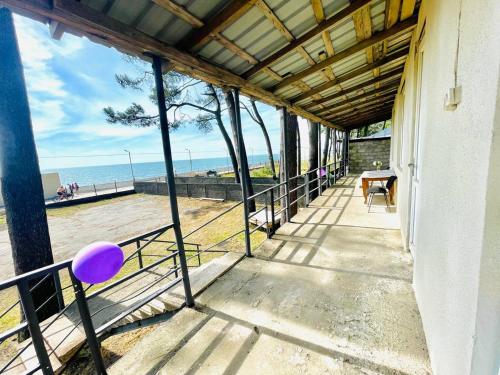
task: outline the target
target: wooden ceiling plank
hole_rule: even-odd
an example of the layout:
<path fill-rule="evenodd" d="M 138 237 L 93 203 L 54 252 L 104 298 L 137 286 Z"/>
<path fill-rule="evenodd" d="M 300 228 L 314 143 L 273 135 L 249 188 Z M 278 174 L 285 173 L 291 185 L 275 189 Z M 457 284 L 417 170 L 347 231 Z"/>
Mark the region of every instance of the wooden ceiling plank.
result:
<path fill-rule="evenodd" d="M 375 68 L 382 66 L 386 64 L 394 61 L 402 57 L 407 55 L 409 50 L 405 48 L 380 60 L 368 65 L 363 66 L 350 72 L 336 78 L 336 80 L 331 82 L 327 82 L 317 86 L 310 91 L 296 97 L 290 99 L 294 104 L 300 101 L 308 98 L 312 95 L 326 90 L 335 86 L 372 70 Z M 404 64 L 404 61 L 400 62 Z"/>
<path fill-rule="evenodd" d="M 363 6 L 369 3 L 372 0 L 354 0 L 350 5 L 331 17 L 322 21 L 321 23 L 301 36 L 297 38 L 281 49 L 268 57 L 243 74 L 243 78 L 248 78 L 264 68 L 265 67 L 270 65 L 277 60 L 281 58 L 286 54 L 296 49 L 297 47 L 302 45 L 323 32 L 346 19 L 352 15 L 356 11 Z"/>
<path fill-rule="evenodd" d="M 387 114 L 380 114 L 376 116 L 378 117 L 373 117 L 368 120 L 363 120 L 365 121 L 347 123 L 344 127 L 348 130 L 353 130 L 357 128 L 372 124 L 383 121 L 391 119 L 392 115 L 391 113 Z"/>
<path fill-rule="evenodd" d="M 233 23 L 250 9 L 254 4 L 256 0 L 231 0 L 231 2 L 223 9 L 205 22 L 204 26 L 195 30 L 178 44 L 178 47 L 185 50 L 193 50 L 198 49 L 209 41 L 212 35 L 216 34 L 222 31 Z"/>
<path fill-rule="evenodd" d="M 404 20 L 412 16 L 414 12 L 416 3 L 416 0 L 402 0 L 400 20 Z"/>
<path fill-rule="evenodd" d="M 397 83 L 389 86 L 383 86 L 380 91 L 376 90 L 369 91 L 336 103 L 334 103 L 324 107 L 324 109 L 314 113 L 319 116 L 323 116 L 325 113 L 329 113 L 333 110 L 340 109 L 347 106 L 351 104 L 353 106 L 358 102 L 362 100 L 371 100 L 371 97 L 377 98 L 382 97 L 386 95 L 392 95 L 396 93 L 398 87 Z"/>
<path fill-rule="evenodd" d="M 322 2 L 322 0 L 311 0 L 311 4 L 316 20 L 318 24 L 324 21 L 325 17 L 324 10 Z"/>
<path fill-rule="evenodd" d="M 267 4 L 264 0 L 256 0 L 255 6 L 259 8 L 268 19 L 272 23 L 276 29 L 278 29 L 288 42 L 292 42 L 295 38 L 282 21 L 278 18 L 274 12 Z"/>
<path fill-rule="evenodd" d="M 270 68 L 267 67 L 263 69 L 263 73 L 264 72 L 272 78 L 278 81 L 278 82 L 282 80 L 283 78 L 273 70 Z"/>
<path fill-rule="evenodd" d="M 323 114 L 320 116 L 326 116 L 327 119 L 328 116 L 337 115 L 343 113 L 352 111 L 361 108 L 368 106 L 374 103 L 379 103 L 391 98 L 393 99 L 395 95 L 395 89 L 383 95 L 373 97 L 372 99 L 365 102 L 361 102 L 357 103 L 356 101 L 352 100 L 350 102 L 352 105 L 351 109 L 347 107 L 343 108 L 339 106 L 335 108 L 335 111 L 330 111 L 325 112 L 328 114 Z"/>
<path fill-rule="evenodd" d="M 380 108 L 371 109 L 365 112 L 361 112 L 357 114 L 336 119 L 332 120 L 336 123 L 343 123 L 359 121 L 365 121 L 374 118 L 378 118 L 379 116 L 383 116 L 388 113 L 392 113 L 392 103 L 387 106 L 378 107 Z"/>
<path fill-rule="evenodd" d="M 399 76 L 403 73 L 404 68 L 402 67 L 397 69 L 396 69 L 378 77 L 372 79 L 368 81 L 362 82 L 354 86 L 347 88 L 342 91 L 323 98 L 319 101 L 316 101 L 305 106 L 302 108 L 308 109 L 320 104 L 330 101 L 349 93 L 357 91 L 381 81 L 395 77 L 399 80 Z"/>
<path fill-rule="evenodd" d="M 357 106 L 334 113 L 328 114 L 328 115 L 324 117 L 330 120 L 330 121 L 333 119 L 337 119 L 341 117 L 344 117 L 351 114 L 358 113 L 389 104 L 394 102 L 394 97 L 392 97 L 392 100 L 383 100 L 372 102 L 366 105 L 361 106 Z"/>
<path fill-rule="evenodd" d="M 286 78 L 272 89 L 274 91 L 284 87 L 298 80 L 300 80 L 326 67 L 344 59 L 352 55 L 386 39 L 390 37 L 414 27 L 417 21 L 417 17 L 414 16 L 400 23 L 398 23 L 389 29 L 383 31 L 374 35 L 370 38 L 362 41 L 314 65 L 300 72 Z"/>
<path fill-rule="evenodd" d="M 221 34 L 217 33 L 212 36 L 214 40 L 218 42 L 223 46 L 244 60 L 248 61 L 251 64 L 255 64 L 258 62 L 254 57 L 231 41 Z"/>
<path fill-rule="evenodd" d="M 196 28 L 200 28 L 204 26 L 204 22 L 200 19 L 192 14 L 186 9 L 183 6 L 179 5 L 173 1 L 169 0 L 153 0 L 154 3 L 168 11 L 178 17 L 182 19 L 193 27 Z"/>
<path fill-rule="evenodd" d="M 398 22 L 401 6 L 401 0 L 386 0 L 385 19 L 385 28 L 387 29 L 393 26 Z"/>

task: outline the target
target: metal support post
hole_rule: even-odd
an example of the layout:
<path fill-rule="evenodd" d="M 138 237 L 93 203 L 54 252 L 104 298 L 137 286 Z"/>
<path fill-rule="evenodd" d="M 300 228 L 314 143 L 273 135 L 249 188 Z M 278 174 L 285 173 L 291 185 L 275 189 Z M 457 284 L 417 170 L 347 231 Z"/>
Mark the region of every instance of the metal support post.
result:
<path fill-rule="evenodd" d="M 334 129 L 334 137 L 333 142 L 334 148 L 333 146 L 334 152 L 334 159 L 333 163 L 334 167 L 333 184 L 336 184 L 337 176 L 337 131 L 338 130 Z"/>
<path fill-rule="evenodd" d="M 318 121 L 318 169 L 318 193 L 320 197 L 322 194 L 322 187 L 321 168 L 322 157 L 321 138 L 321 125 Z"/>
<path fill-rule="evenodd" d="M 281 129 L 282 148 L 283 146 L 282 155 L 282 159 L 281 166 L 283 169 L 282 175 L 284 179 L 285 201 L 286 208 L 284 212 L 285 212 L 286 221 L 289 222 L 291 218 L 291 213 L 289 180 L 288 158 L 289 156 L 287 155 L 289 138 L 287 133 L 289 129 L 288 128 L 289 118 L 287 110 L 285 107 L 281 107 L 281 122 L 282 120 Z M 279 195 L 283 195 L 281 191 Z M 280 208 L 283 209 L 283 207 Z"/>
<path fill-rule="evenodd" d="M 93 360 L 95 368 L 97 374 L 102 375 L 106 375 L 106 369 L 104 365 L 100 349 L 100 345 L 96 335 L 83 288 L 81 282 L 76 278 L 71 269 L 68 270 L 70 274 L 81 319 L 82 324 L 85 332 L 87 341 Z"/>
<path fill-rule="evenodd" d="M 30 292 L 28 282 L 26 279 L 20 281 L 18 288 L 20 298 L 23 309 L 24 315 L 26 319 L 30 333 L 32 342 L 43 374 L 46 375 L 50 375 L 54 374 L 48 354 L 45 348 L 44 342 L 34 304 Z"/>
<path fill-rule="evenodd" d="M 166 111 L 165 99 L 163 86 L 162 65 L 162 59 L 157 56 L 153 56 L 153 68 L 155 79 L 155 86 L 159 112 L 161 134 L 162 138 L 162 143 L 166 169 L 166 174 L 173 226 L 179 257 L 187 306 L 190 307 L 194 306 L 194 300 L 192 295 L 186 259 L 178 209 L 174 170 L 173 165 L 168 122 Z"/>
<path fill-rule="evenodd" d="M 309 204 L 310 197 L 309 188 L 309 176 L 307 172 L 304 176 L 304 188 L 305 204 L 306 208 Z"/>
<path fill-rule="evenodd" d="M 138 250 L 138 254 L 137 252 L 138 258 L 139 268 L 142 269 L 143 267 L 142 250 Z M 140 242 L 140 240 L 137 240 L 136 243 L 136 248 L 139 249 L 141 245 Z"/>
<path fill-rule="evenodd" d="M 274 189 L 273 187 L 270 191 L 271 209 L 271 221 L 272 225 L 271 229 L 272 233 L 274 233 L 275 223 L 275 204 L 274 199 L 275 201 L 274 193 Z"/>
<path fill-rule="evenodd" d="M 345 174 L 347 177 L 347 175 L 349 171 L 349 141 L 350 135 L 349 137 L 349 132 L 346 132 L 345 137 L 346 148 L 345 149 L 346 154 L 345 167 Z"/>
<path fill-rule="evenodd" d="M 248 194 L 248 187 L 247 182 L 245 178 L 248 174 L 248 167 L 247 163 L 241 162 L 239 168 L 243 202 L 244 212 L 244 219 L 245 245 L 246 257 L 251 257 L 251 244 L 250 240 L 249 219 Z M 239 160 L 242 161 L 247 156 L 243 154 L 243 138 L 241 120 L 240 106 L 239 101 L 239 88 L 233 89 L 236 115 L 236 120 L 237 136 L 238 146 Z"/>

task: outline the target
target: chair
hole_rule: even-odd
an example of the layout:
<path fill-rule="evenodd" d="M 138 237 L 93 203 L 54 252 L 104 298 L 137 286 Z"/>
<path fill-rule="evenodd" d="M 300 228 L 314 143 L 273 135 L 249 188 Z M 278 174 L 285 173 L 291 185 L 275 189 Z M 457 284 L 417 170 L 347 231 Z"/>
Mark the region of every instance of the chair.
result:
<path fill-rule="evenodd" d="M 397 176 L 390 176 L 386 183 L 385 187 L 371 187 L 368 189 L 369 199 L 369 205 L 368 212 L 370 212 L 372 202 L 374 194 L 383 194 L 384 196 L 387 207 L 389 208 L 389 202 L 387 196 L 387 194 L 392 187 L 397 178 Z"/>

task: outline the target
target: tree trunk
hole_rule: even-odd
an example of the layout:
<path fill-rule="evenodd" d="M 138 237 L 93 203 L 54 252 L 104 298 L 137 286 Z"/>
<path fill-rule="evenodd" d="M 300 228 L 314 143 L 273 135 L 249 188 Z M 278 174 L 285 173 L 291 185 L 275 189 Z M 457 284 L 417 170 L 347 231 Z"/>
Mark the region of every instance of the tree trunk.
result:
<path fill-rule="evenodd" d="M 276 173 L 273 154 L 272 148 L 269 136 L 264 122 L 257 108 L 256 104 L 254 100 L 250 100 L 251 105 L 255 115 L 257 122 L 261 128 L 266 144 L 266 145 L 270 166 L 272 173 L 272 178 L 275 179 L 277 178 Z"/>
<path fill-rule="evenodd" d="M 322 165 L 325 167 L 328 161 L 328 154 L 330 139 L 330 128 L 325 128 L 325 139 L 323 148 L 322 159 Z"/>
<path fill-rule="evenodd" d="M 214 99 L 216 103 L 216 111 L 215 115 L 217 124 L 220 131 L 226 144 L 227 150 L 228 151 L 235 176 L 235 182 L 240 184 L 240 179 L 238 171 L 238 162 L 234 148 L 230 138 L 224 125 L 222 119 L 220 104 L 215 89 L 212 84 L 206 83 L 209 90 L 210 94 Z"/>
<path fill-rule="evenodd" d="M 240 183 L 240 177 L 238 171 L 238 162 L 236 154 L 233 145 L 229 136 L 223 124 L 220 112 L 216 115 L 216 121 L 218 125 L 220 131 L 226 144 L 227 150 L 229 154 L 231 162 L 235 176 L 235 181 L 236 183 Z"/>
<path fill-rule="evenodd" d="M 308 137 L 309 145 L 308 170 L 310 171 L 318 168 L 318 138 L 317 123 L 314 123 L 308 120 Z M 309 180 L 312 181 L 319 175 L 315 172 L 309 172 Z M 311 192 L 310 197 L 311 200 L 316 198 L 318 195 L 318 190 L 316 190 Z M 310 183 L 310 191 L 314 189 L 318 186 L 317 182 Z"/>
<path fill-rule="evenodd" d="M 0 129 L 0 167 L 1 185 L 11 246 L 15 274 L 19 275 L 52 264 L 53 259 L 45 206 L 44 194 L 32 126 L 21 60 L 19 54 L 11 12 L 5 8 L 0 8 L 0 49 L 3 55 L 0 61 Z M 39 320 L 43 321 L 60 310 L 56 296 L 51 297 L 55 292 L 55 280 L 49 277 L 31 293 L 36 309 L 50 299 L 37 313 Z M 41 279 L 34 279 L 29 282 L 31 288 Z"/>
<path fill-rule="evenodd" d="M 233 141 L 238 157 L 238 163 L 241 168 L 244 162 L 247 168 L 244 168 L 247 172 L 245 176 L 243 176 L 243 181 L 240 183 L 246 183 L 248 188 L 247 190 L 250 197 L 255 193 L 254 192 L 250 175 L 248 166 L 248 162 L 246 150 L 244 142 L 243 141 L 241 153 L 243 155 L 243 159 L 239 160 L 240 153 L 238 149 L 237 135 L 236 118 L 236 110 L 235 106 L 234 97 L 231 91 L 225 89 L 224 93 L 226 104 L 228 109 L 231 126 L 233 137 Z M 249 212 L 255 212 L 256 210 L 255 201 L 250 199 L 249 204 Z"/>

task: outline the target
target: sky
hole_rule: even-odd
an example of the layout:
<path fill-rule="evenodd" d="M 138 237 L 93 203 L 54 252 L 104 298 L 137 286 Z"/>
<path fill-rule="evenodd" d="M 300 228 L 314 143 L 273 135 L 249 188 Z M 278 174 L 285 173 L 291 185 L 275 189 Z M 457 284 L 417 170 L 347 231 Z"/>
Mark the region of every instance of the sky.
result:
<path fill-rule="evenodd" d="M 114 49 L 97 44 L 86 39 L 65 33 L 59 42 L 50 37 L 48 26 L 15 14 L 15 24 L 24 70 L 32 121 L 40 164 L 42 170 L 81 166 L 119 164 L 128 163 L 128 155 L 124 150 L 130 150 L 134 163 L 163 160 L 160 132 L 158 128 L 139 128 L 107 123 L 102 108 L 110 106 L 117 110 L 123 110 L 133 102 L 141 104 L 148 113 L 157 113 L 156 107 L 149 100 L 148 93 L 124 89 L 115 81 L 115 74 L 127 73 L 133 76 L 137 74 L 137 68 L 125 59 L 123 54 Z M 217 128 L 207 135 L 191 126 L 186 126 L 171 133 L 173 160 L 189 159 L 186 148 L 191 150 L 192 158 L 223 157 L 227 154 L 224 142 Z M 242 124 L 247 153 L 256 155 L 267 153 L 260 127 L 242 110 Z M 279 112 L 273 107 L 259 103 L 258 108 L 266 124 L 275 155 L 279 153 Z M 306 151 L 306 120 L 299 119 L 303 144 L 303 156 Z M 224 122 L 229 133 L 229 121 L 225 117 Z"/>

